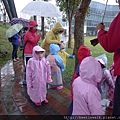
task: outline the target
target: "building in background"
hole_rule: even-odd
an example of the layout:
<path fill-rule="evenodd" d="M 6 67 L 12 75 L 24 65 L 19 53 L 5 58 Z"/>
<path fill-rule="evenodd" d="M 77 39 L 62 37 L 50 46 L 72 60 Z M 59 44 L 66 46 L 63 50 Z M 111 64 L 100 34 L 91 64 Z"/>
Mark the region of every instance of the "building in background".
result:
<path fill-rule="evenodd" d="M 96 33 L 96 29 L 95 29 L 97 24 L 101 22 L 103 17 L 105 8 L 105 4 L 99 2 L 91 1 L 90 6 L 90 13 L 87 17 L 86 15 L 85 22 L 84 31 L 85 35 L 90 36 L 94 36 L 98 33 Z M 107 30 L 109 27 L 112 21 L 117 14 L 118 14 L 119 10 L 118 5 L 107 5 L 107 6 L 104 19 L 103 21 L 106 27 L 105 29 Z"/>

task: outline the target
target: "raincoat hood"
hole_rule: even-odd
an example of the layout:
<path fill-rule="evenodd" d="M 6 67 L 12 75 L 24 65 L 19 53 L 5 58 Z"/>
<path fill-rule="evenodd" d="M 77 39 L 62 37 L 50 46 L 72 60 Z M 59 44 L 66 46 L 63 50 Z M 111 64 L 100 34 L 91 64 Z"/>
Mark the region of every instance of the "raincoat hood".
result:
<path fill-rule="evenodd" d="M 55 44 L 50 44 L 50 54 L 54 55 L 58 54 L 58 52 L 60 49 L 59 45 Z"/>
<path fill-rule="evenodd" d="M 78 55 L 77 56 L 80 63 L 85 57 L 86 57 L 90 56 L 91 52 L 89 48 L 83 45 L 79 47 L 78 51 Z"/>
<path fill-rule="evenodd" d="M 101 67 L 98 61 L 94 58 L 90 56 L 91 57 L 86 57 L 81 63 L 79 70 L 79 72 L 81 79 L 85 82 L 91 83 L 92 84 L 96 86 L 97 86 L 97 82 L 98 84 L 101 80 L 103 75 Z"/>
<path fill-rule="evenodd" d="M 107 67 L 107 58 L 106 54 L 103 54 L 95 58 L 97 60 L 103 65 L 106 67 Z"/>
<path fill-rule="evenodd" d="M 33 55 L 32 53 L 33 57 L 34 58 L 38 60 L 39 58 L 37 54 L 36 55 L 35 51 L 41 51 L 42 52 L 43 51 L 42 57 L 46 56 L 45 55 L 45 50 L 39 46 L 38 45 L 34 47 L 33 48 Z"/>
<path fill-rule="evenodd" d="M 55 34 L 56 33 L 59 31 L 64 31 L 64 29 L 60 22 L 55 22 L 57 23 L 53 26 L 52 30 Z"/>
<path fill-rule="evenodd" d="M 33 20 L 32 19 L 29 23 L 28 28 L 30 31 L 30 28 L 37 26 L 38 26 L 37 22 Z"/>

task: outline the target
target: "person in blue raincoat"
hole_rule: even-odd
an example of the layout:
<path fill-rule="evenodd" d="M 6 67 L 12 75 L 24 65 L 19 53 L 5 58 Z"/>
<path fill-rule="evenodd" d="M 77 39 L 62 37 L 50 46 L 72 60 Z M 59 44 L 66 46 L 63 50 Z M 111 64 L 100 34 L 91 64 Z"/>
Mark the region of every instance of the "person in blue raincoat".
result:
<path fill-rule="evenodd" d="M 17 62 L 19 59 L 18 55 L 17 54 L 19 42 L 20 37 L 21 33 L 21 29 L 18 33 L 12 36 L 12 45 L 13 45 L 12 58 L 13 62 Z"/>
<path fill-rule="evenodd" d="M 49 61 L 51 68 L 51 75 L 53 82 L 51 83 L 49 83 L 50 88 L 57 88 L 55 89 L 59 90 L 63 88 L 62 75 L 63 70 L 64 72 L 65 67 L 63 63 L 63 62 L 62 58 L 58 55 L 58 50 L 59 52 L 60 48 L 57 44 L 50 44 L 50 53 L 47 57 L 48 62 Z"/>

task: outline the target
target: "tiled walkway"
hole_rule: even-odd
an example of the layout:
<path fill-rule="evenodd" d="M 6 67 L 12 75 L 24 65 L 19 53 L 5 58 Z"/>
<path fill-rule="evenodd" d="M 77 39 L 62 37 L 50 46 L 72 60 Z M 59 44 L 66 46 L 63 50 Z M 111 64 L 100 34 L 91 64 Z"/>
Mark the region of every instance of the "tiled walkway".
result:
<path fill-rule="evenodd" d="M 70 93 L 69 88 L 70 82 L 64 83 L 64 87 L 63 89 L 58 91 L 54 89 L 49 89 L 48 91 L 47 98 L 49 101 L 49 103 L 47 104 L 42 103 L 42 105 L 38 107 L 33 103 L 32 103 L 27 94 L 26 90 L 26 86 L 21 85 L 20 82 L 22 81 L 23 77 L 23 68 L 22 61 L 20 61 L 16 63 L 13 64 L 12 60 L 7 63 L 2 67 L 1 72 L 0 91 L 0 116 L 0 120 L 44 120 L 62 120 L 61 116 L 54 116 L 54 119 L 52 118 L 53 116 L 46 116 L 49 115 L 67 115 L 67 111 L 70 104 L 70 96 L 69 98 Z M 106 111 L 105 108 L 106 110 L 105 104 L 107 104 L 103 101 L 101 104 L 103 105 L 103 111 L 105 114 L 105 110 L 107 115 L 110 115 L 111 111 L 109 110 Z"/>

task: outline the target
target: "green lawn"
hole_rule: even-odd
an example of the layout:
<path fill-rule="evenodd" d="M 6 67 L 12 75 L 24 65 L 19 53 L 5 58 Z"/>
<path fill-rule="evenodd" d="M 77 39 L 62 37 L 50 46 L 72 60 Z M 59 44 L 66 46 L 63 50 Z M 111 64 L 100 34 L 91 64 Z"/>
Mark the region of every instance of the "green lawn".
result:
<path fill-rule="evenodd" d="M 113 61 L 113 60 L 112 57 L 113 59 L 113 54 L 111 53 L 106 52 L 99 44 L 96 46 L 95 47 L 90 44 L 90 40 L 93 38 L 96 38 L 94 37 L 85 37 L 85 45 L 90 48 L 92 52 L 92 56 L 95 57 L 100 55 L 106 53 L 106 55 L 108 59 L 108 69 L 109 67 Z M 73 74 L 74 68 L 74 59 L 69 59 L 67 63 L 66 70 L 67 71 L 64 71 L 63 75 L 63 79 L 66 80 L 70 80 Z M 68 47 L 66 51 L 71 54 L 73 50 L 74 49 L 68 49 Z"/>
<path fill-rule="evenodd" d="M 11 43 L 7 40 L 5 36 L 6 32 L 6 31 L 9 27 L 9 25 L 6 26 L 8 27 L 3 27 L 2 23 L 0 23 L 0 67 L 4 65 L 7 61 L 11 59 L 12 47 Z M 93 38 L 96 38 L 94 37 L 85 37 L 85 45 L 89 47 L 90 48 L 92 52 L 92 56 L 95 57 L 104 53 L 106 53 L 108 60 L 108 68 L 112 62 L 112 60 L 113 54 L 105 52 L 101 46 L 99 45 L 98 45 L 95 47 L 94 47 L 90 44 L 90 40 Z M 63 79 L 66 80 L 70 80 L 73 74 L 74 66 L 74 59 L 69 59 L 67 63 L 66 70 L 67 71 L 64 71 L 63 75 Z M 67 51 L 70 55 L 73 51 L 73 48 L 69 49 L 71 48 L 67 48 L 66 52 Z M 20 51 L 18 51 L 19 56 L 22 56 L 22 52 Z"/>

